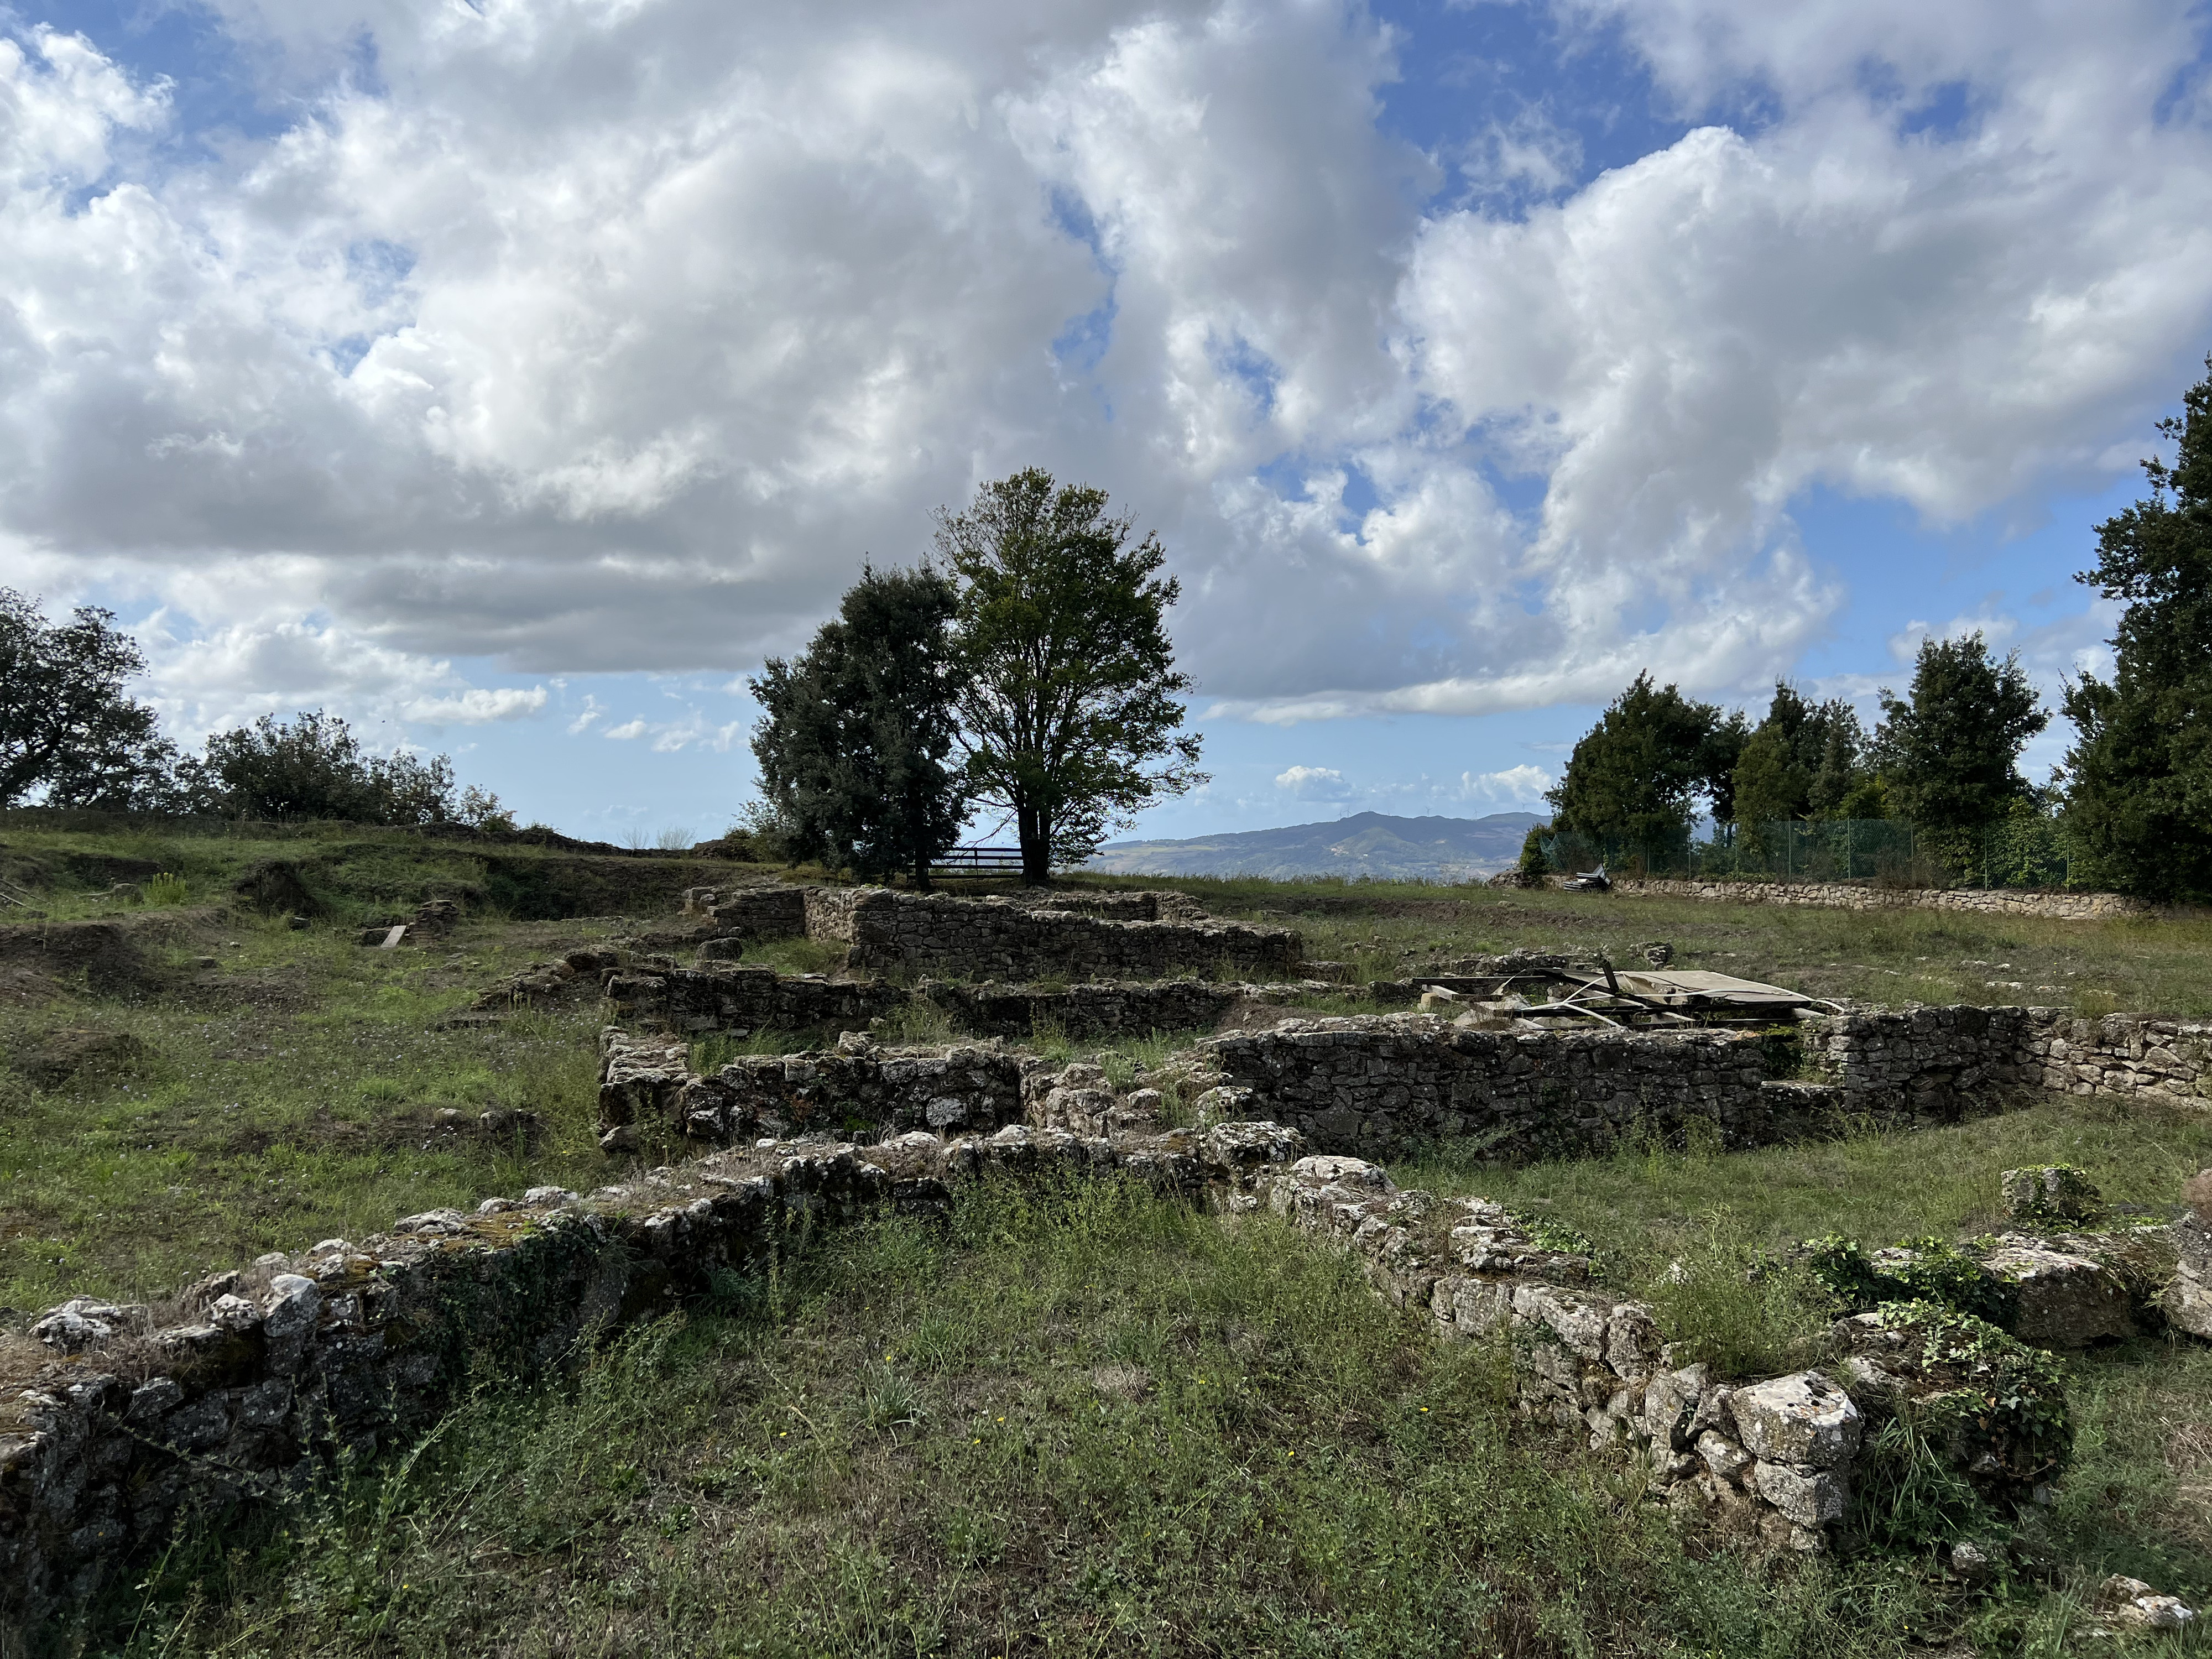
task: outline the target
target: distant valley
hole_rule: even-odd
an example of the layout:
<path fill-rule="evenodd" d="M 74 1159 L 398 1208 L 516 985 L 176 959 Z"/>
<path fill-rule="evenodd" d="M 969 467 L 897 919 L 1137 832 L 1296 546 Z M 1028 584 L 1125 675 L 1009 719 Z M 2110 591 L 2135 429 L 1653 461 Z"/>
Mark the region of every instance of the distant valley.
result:
<path fill-rule="evenodd" d="M 1324 823 L 1176 840 L 1152 840 L 1108 844 L 1085 868 L 1100 873 L 1261 877 L 1280 879 L 1318 876 L 1455 882 L 1488 876 L 1516 862 L 1528 828 L 1549 820 L 1528 812 L 1498 813 L 1474 819 L 1439 817 L 1400 817 L 1369 811 Z"/>

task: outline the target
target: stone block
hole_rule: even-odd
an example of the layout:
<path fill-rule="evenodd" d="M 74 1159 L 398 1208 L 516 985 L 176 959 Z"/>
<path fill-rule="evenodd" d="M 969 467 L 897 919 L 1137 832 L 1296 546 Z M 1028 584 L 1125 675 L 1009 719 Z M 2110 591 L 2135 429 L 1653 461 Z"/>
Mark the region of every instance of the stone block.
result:
<path fill-rule="evenodd" d="M 1748 1484 L 1776 1512 L 1795 1526 L 1812 1531 L 1842 1519 L 1849 1491 L 1844 1480 L 1832 1469 L 1798 1467 L 1761 1459 L 1752 1466 Z"/>
<path fill-rule="evenodd" d="M 1981 1257 L 1984 1270 L 2011 1288 L 2017 1299 L 2016 1311 L 2009 1324 L 2011 1333 L 2032 1346 L 2056 1349 L 2081 1348 L 2100 1340 L 2124 1338 L 2134 1334 L 2135 1323 L 2126 1285 L 2118 1273 L 2099 1261 L 2022 1241 L 2010 1239 Z"/>
<path fill-rule="evenodd" d="M 1820 1371 L 1809 1370 L 1738 1387 L 1731 1395 L 1731 1408 L 1739 1438 L 1747 1449 L 1763 1461 L 1818 1469 L 1832 1469 L 1845 1465 L 1858 1449 L 1863 1430 L 1862 1414 L 1842 1388 Z"/>

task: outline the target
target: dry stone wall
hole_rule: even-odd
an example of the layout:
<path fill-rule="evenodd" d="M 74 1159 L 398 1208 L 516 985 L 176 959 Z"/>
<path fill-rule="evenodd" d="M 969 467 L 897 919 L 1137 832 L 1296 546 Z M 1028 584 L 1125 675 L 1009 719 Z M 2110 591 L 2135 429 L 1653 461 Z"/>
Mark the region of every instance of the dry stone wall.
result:
<path fill-rule="evenodd" d="M 994 1175 L 1016 1179 L 1116 1173 L 1186 1195 L 1249 1188 L 1256 1171 L 1297 1156 L 1297 1142 L 1273 1126 L 1222 1126 L 1208 1133 L 1090 1139 L 1054 1130 L 1011 1126 L 989 1137 L 911 1134 L 877 1146 L 784 1145 L 721 1154 L 578 1196 L 556 1188 L 411 1217 L 359 1243 L 337 1239 L 206 1282 L 167 1316 L 78 1298 L 37 1323 L 46 1359 L 31 1373 L 0 1376 L 0 1621 L 29 1620 L 94 1594 L 118 1570 L 158 1545 L 184 1512 L 271 1496 L 301 1467 L 345 1453 L 368 1455 L 416 1438 L 487 1361 L 502 1371 L 538 1372 L 564 1364 L 609 1328 L 670 1310 L 721 1271 L 756 1272 L 819 1230 L 882 1211 L 941 1212 L 956 1186 Z"/>
<path fill-rule="evenodd" d="M 805 896 L 808 937 L 847 945 L 849 967 L 975 978 L 1161 979 L 1180 971 L 1225 972 L 1279 978 L 1292 977 L 1302 954 L 1300 937 L 1292 930 L 1209 921 L 1118 921 L 1061 910 L 1042 909 L 999 898 L 975 900 L 898 892 L 884 888 L 810 889 Z"/>
<path fill-rule="evenodd" d="M 1024 1057 L 995 1043 L 882 1048 L 859 1033 L 846 1033 L 835 1049 L 789 1055 L 742 1055 L 705 1078 L 692 1073 L 684 1043 L 610 1028 L 603 1032 L 599 1109 L 602 1147 L 610 1152 L 633 1151 L 644 1141 L 660 1146 L 686 1139 L 722 1145 L 811 1132 L 878 1142 L 918 1128 L 949 1133 L 994 1128 L 1022 1120 Z"/>
<path fill-rule="evenodd" d="M 1843 1110 L 1891 1121 L 1901 1115 L 1915 1121 L 1945 1121 L 1964 1115 L 1995 1088 L 2039 1082 L 2040 1071 L 2032 1065 L 2028 1043 L 2037 1021 L 2029 1010 L 1954 1006 L 1894 1010 L 1856 1010 L 1840 1016 L 1807 1015 L 1799 1024 L 1808 1066 L 1837 1089 Z"/>
<path fill-rule="evenodd" d="M 2135 1096 L 2199 1105 L 2212 1097 L 2212 1025 L 2157 1019 L 2136 1014 L 2118 1014 L 2095 1018 L 2075 1017 L 2057 1010 L 2032 1010 L 2021 1066 L 2039 1075 L 2042 1088 L 2067 1093 Z"/>
<path fill-rule="evenodd" d="M 1731 1383 L 1669 1345 L 1646 1304 L 1614 1296 L 1593 1284 L 1588 1258 L 1541 1245 L 1518 1218 L 1481 1198 L 1447 1200 L 1395 1188 L 1382 1169 L 1359 1158 L 1322 1155 L 1259 1174 L 1251 1185 L 1260 1200 L 1304 1231 L 1334 1240 L 1361 1258 L 1376 1288 L 1395 1305 L 1427 1316 L 1446 1340 L 1503 1340 L 1510 1346 L 1521 1408 L 1641 1466 L 1652 1493 L 1703 1534 L 1804 1554 L 1825 1550 L 1844 1516 L 1869 1418 L 1907 1410 L 1922 1424 L 1972 1425 L 1935 1438 L 1938 1455 L 1998 1505 L 2017 1505 L 2059 1474 L 2068 1449 L 2063 1395 L 2034 1352 L 1973 1320 L 1889 1306 L 1839 1322 L 1830 1339 L 1841 1366 Z"/>
<path fill-rule="evenodd" d="M 930 1004 L 970 1035 L 1025 1040 L 1045 1030 L 1074 1040 L 1212 1029 L 1239 1003 L 1275 1003 L 1337 989 L 1322 981 L 1261 984 L 1177 980 L 1087 983 L 1058 988 L 924 980 L 910 990 L 881 980 L 836 980 L 819 975 L 781 975 L 769 969 L 704 963 L 694 969 L 644 963 L 606 971 L 602 976 L 608 1018 L 641 1031 L 744 1037 L 757 1032 L 821 1029 L 865 1032 L 875 1022 L 917 1001 Z M 479 1000 L 479 1006 L 496 1006 L 561 983 L 548 974 L 528 975 Z"/>
<path fill-rule="evenodd" d="M 1180 979 L 1156 981 L 1109 981 L 1050 988 L 988 981 L 976 985 L 925 979 L 913 994 L 940 1008 L 964 1031 L 1024 1041 L 1045 1030 L 1077 1040 L 1165 1032 L 1210 1030 L 1242 1003 L 1281 1004 L 1304 996 L 1338 994 L 1340 988 L 1322 981 L 1256 984 Z"/>
<path fill-rule="evenodd" d="M 1718 1029 L 1656 1035 L 1615 1030 L 1493 1030 L 1460 1029 L 1434 1015 L 1397 1014 L 1284 1022 L 1268 1031 L 1219 1036 L 1196 1045 L 1197 1084 L 1211 1083 L 1200 1105 L 1229 1118 L 1261 1112 L 1295 1129 L 1321 1152 L 1377 1157 L 1437 1137 L 1475 1138 L 1498 1162 L 1603 1152 L 1627 1134 L 1649 1131 L 1677 1139 L 1693 1121 L 1708 1126 L 1726 1146 L 1755 1146 L 1796 1134 L 1834 1109 L 1832 1091 L 1768 1079 L 1768 1056 L 1759 1036 Z"/>
<path fill-rule="evenodd" d="M 2155 908 L 2145 902 L 2111 893 L 2045 892 L 1969 889 L 1896 889 L 1837 883 L 1741 880 L 1703 881 L 1623 878 L 1613 879 L 1611 890 L 1622 895 L 1686 897 L 1747 904 L 1759 903 L 1857 909 L 1922 908 L 1990 915 L 2034 916 L 2064 920 L 2102 920 L 2154 914 Z"/>
<path fill-rule="evenodd" d="M 684 915 L 710 919 L 743 938 L 764 940 L 799 936 L 806 933 L 806 889 L 778 885 L 763 885 L 725 890 L 696 889 L 685 892 Z"/>
<path fill-rule="evenodd" d="M 1726 1030 L 1474 1030 L 1420 1013 L 1285 1021 L 1271 1030 L 1221 1036 L 1194 1046 L 1188 1092 L 1209 1091 L 1208 1106 L 1224 1116 L 1266 1115 L 1296 1128 L 1322 1152 L 1378 1157 L 1414 1141 L 1449 1136 L 1480 1138 L 1499 1161 L 1603 1152 L 1630 1131 L 1678 1136 L 1694 1122 L 1709 1126 L 1725 1146 L 1762 1145 L 1857 1121 L 1911 1128 L 1998 1109 L 2012 1090 L 2032 1089 L 2130 1096 L 2199 1107 L 2212 1096 L 2212 1027 L 2122 1016 L 2081 1020 L 2053 1010 L 1949 1006 L 1802 1017 L 1794 1036 Z"/>
<path fill-rule="evenodd" d="M 817 975 L 783 975 L 771 969 L 709 963 L 691 968 L 635 969 L 612 973 L 605 979 L 604 993 L 611 1018 L 640 1028 L 692 1034 L 720 1033 L 741 1037 L 763 1030 L 805 1030 L 821 1026 L 857 1030 L 903 1005 L 908 997 L 901 988 L 883 982 L 837 981 Z"/>
<path fill-rule="evenodd" d="M 1119 1175 L 1234 1213 L 1265 1209 L 1356 1253 L 1379 1292 L 1452 1338 L 1504 1337 L 1511 1346 L 1523 1409 L 1632 1461 L 1685 1521 L 1777 1550 L 1820 1550 L 1845 1510 L 1865 1407 L 1978 1399 L 1992 1363 L 2008 1370 L 2002 1410 L 1930 1414 L 1978 1425 L 1941 1453 L 1994 1498 L 2011 1500 L 2056 1475 L 2063 1402 L 1974 1328 L 1966 1351 L 1917 1314 L 1881 1309 L 1838 1326 L 1845 1381 L 1819 1370 L 1732 1385 L 1681 1359 L 1645 1307 L 1593 1285 L 1588 1259 L 1547 1247 L 1494 1204 L 1398 1191 L 1382 1170 L 1355 1158 L 1310 1156 L 1297 1133 L 1270 1121 L 1164 1133 L 1082 1134 L 1023 1124 L 949 1139 L 920 1130 L 872 1146 L 767 1143 L 644 1174 L 581 1199 L 554 1188 L 414 1216 L 358 1244 L 337 1239 L 204 1282 L 166 1316 L 78 1298 L 34 1325 L 46 1358 L 0 1386 L 0 1617 L 32 1618 L 86 1596 L 161 1542 L 185 1512 L 272 1496 L 310 1463 L 386 1449 L 416 1438 L 485 1363 L 527 1374 L 562 1366 L 611 1328 L 671 1308 L 721 1272 L 756 1272 L 823 1229 L 883 1211 L 940 1213 L 965 1181 Z M 1115 1098 L 1096 1066 L 1029 1078 L 1032 1105 L 1076 1118 Z"/>

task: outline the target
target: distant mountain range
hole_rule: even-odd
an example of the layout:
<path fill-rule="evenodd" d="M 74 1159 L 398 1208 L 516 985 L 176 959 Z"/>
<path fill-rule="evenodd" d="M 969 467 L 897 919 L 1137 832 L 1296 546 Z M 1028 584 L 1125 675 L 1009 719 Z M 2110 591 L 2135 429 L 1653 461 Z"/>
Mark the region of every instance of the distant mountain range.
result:
<path fill-rule="evenodd" d="M 1261 877 L 1285 879 L 1318 875 L 1453 882 L 1487 876 L 1516 863 L 1528 828 L 1549 820 L 1528 812 L 1498 813 L 1475 819 L 1437 817 L 1399 817 L 1369 811 L 1328 822 L 1194 838 L 1109 843 L 1083 868 L 1101 873 Z"/>

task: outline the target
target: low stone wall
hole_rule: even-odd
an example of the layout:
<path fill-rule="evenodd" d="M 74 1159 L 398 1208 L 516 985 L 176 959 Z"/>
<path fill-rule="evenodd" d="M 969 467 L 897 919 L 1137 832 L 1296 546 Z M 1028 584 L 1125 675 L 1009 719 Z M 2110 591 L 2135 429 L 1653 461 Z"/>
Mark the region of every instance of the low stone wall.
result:
<path fill-rule="evenodd" d="M 905 991 L 878 981 L 843 981 L 813 975 L 784 975 L 769 968 L 710 963 L 696 967 L 621 970 L 605 976 L 604 993 L 611 1016 L 627 1024 L 679 1033 L 721 1033 L 741 1037 L 759 1030 L 805 1030 L 818 1027 L 859 1030 L 906 1003 Z"/>
<path fill-rule="evenodd" d="M 1395 1188 L 1382 1170 L 1356 1158 L 1307 1156 L 1297 1134 L 1272 1122 L 1243 1122 L 1161 1134 L 1088 1136 L 1020 1125 L 950 1140 L 916 1132 L 875 1146 L 765 1144 L 650 1172 L 580 1199 L 555 1188 L 410 1217 L 358 1244 L 336 1239 L 204 1281 L 167 1311 L 73 1300 L 34 1323 L 40 1362 L 26 1370 L 20 1342 L 0 1372 L 0 1620 L 28 1620 L 86 1597 L 161 1543 L 184 1513 L 274 1496 L 305 1463 L 389 1450 L 419 1436 L 473 1376 L 541 1373 L 563 1365 L 613 1328 L 672 1309 L 726 1272 L 758 1272 L 823 1229 L 884 1211 L 940 1213 L 964 1181 L 1119 1175 L 1234 1212 L 1267 1209 L 1358 1255 L 1376 1289 L 1397 1306 L 1425 1312 L 1445 1338 L 1509 1335 L 1523 1408 L 1641 1464 L 1655 1490 L 1686 1521 L 1778 1550 L 1818 1551 L 1845 1510 L 1866 1399 L 1882 1410 L 1911 1398 L 1930 1420 L 1973 1422 L 1972 1436 L 1936 1449 L 1995 1500 L 2013 1501 L 2055 1476 L 2064 1451 L 2063 1402 L 1998 1332 L 1885 1307 L 1838 1325 L 1848 1387 L 1816 1370 L 1732 1386 L 1678 1358 L 1645 1306 L 1593 1287 L 1588 1259 L 1539 1244 L 1520 1221 L 1479 1198 L 1448 1203 Z M 1106 1094 L 1096 1068 L 1073 1066 L 1030 1090 L 1042 1099 Z M 1977 1407 L 1941 1411 L 1948 1394 Z"/>
<path fill-rule="evenodd" d="M 1633 1462 L 1676 1517 L 1709 1536 L 1752 1542 L 1771 1552 L 1821 1552 L 1844 1516 L 1868 1419 L 1908 1411 L 1919 1424 L 1960 1425 L 1930 1437 L 1934 1454 L 1999 1507 L 2017 1507 L 2063 1471 L 2071 1443 L 2057 1373 L 2035 1352 L 1974 1318 L 1893 1304 L 1838 1322 L 1828 1340 L 1838 1366 L 1733 1384 L 1682 1357 L 1656 1325 L 1650 1308 L 1592 1285 L 1588 1258 L 1540 1244 L 1521 1220 L 1481 1198 L 1447 1200 L 1395 1188 L 1382 1169 L 1351 1157 L 1307 1156 L 1289 1167 L 1256 1172 L 1255 1196 L 1302 1230 L 1332 1240 L 1360 1257 L 1375 1287 L 1395 1305 L 1427 1315 L 1444 1339 L 1503 1338 L 1510 1344 L 1521 1408 Z"/>
<path fill-rule="evenodd" d="M 1497 1162 L 1606 1152 L 1627 1134 L 1650 1132 L 1677 1139 L 1692 1121 L 1708 1126 L 1724 1146 L 1755 1146 L 1795 1136 L 1832 1118 L 1838 1103 L 1832 1089 L 1767 1079 L 1768 1054 L 1759 1035 L 1718 1029 L 1654 1034 L 1621 1030 L 1492 1030 L 1460 1029 L 1434 1015 L 1396 1014 L 1283 1022 L 1270 1031 L 1224 1035 L 1195 1045 L 1196 1084 L 1213 1084 L 1200 1104 L 1226 1118 L 1263 1113 L 1295 1129 L 1322 1152 L 1378 1157 L 1419 1141 L 1445 1137 L 1476 1139 Z"/>
<path fill-rule="evenodd" d="M 848 965 L 855 969 L 1020 980 L 1048 978 L 1161 979 L 1182 970 L 1221 971 L 1287 979 L 1303 955 L 1300 937 L 1292 930 L 1217 921 L 1120 921 L 1027 906 L 1000 898 L 974 900 L 898 892 L 882 888 L 808 890 L 805 927 L 810 939 L 847 944 Z"/>
<path fill-rule="evenodd" d="M 599 1109 L 602 1147 L 610 1152 L 636 1150 L 642 1143 L 666 1148 L 686 1139 L 724 1145 L 809 1132 L 878 1142 L 918 1128 L 948 1133 L 992 1129 L 1022 1120 L 1024 1056 L 992 1044 L 882 1048 L 858 1033 L 846 1033 L 834 1050 L 783 1055 L 744 1055 L 705 1078 L 691 1073 L 684 1043 L 609 1029 L 603 1032 Z"/>
<path fill-rule="evenodd" d="M 1047 1029 L 1071 1040 L 1211 1030 L 1241 1003 L 1279 1004 L 1305 996 L 1342 994 L 1342 988 L 1319 981 L 1260 984 L 1182 979 L 1158 981 L 1109 981 L 1051 989 L 989 982 L 975 985 L 925 979 L 913 994 L 938 1006 L 966 1031 L 1021 1041 Z"/>
<path fill-rule="evenodd" d="M 2136 1014 L 2118 1014 L 2095 1018 L 2072 1016 L 2057 1010 L 2031 1010 L 2022 1066 L 2038 1073 L 2043 1088 L 2067 1093 L 2136 1096 L 2201 1107 L 2212 1097 L 2212 1024 L 2162 1020 Z"/>
<path fill-rule="evenodd" d="M 2212 1096 L 2212 1026 L 2119 1016 L 2083 1020 L 2055 1010 L 1954 1006 L 1802 1017 L 1794 1036 L 1723 1030 L 1466 1030 L 1431 1015 L 1402 1014 L 1285 1022 L 1271 1030 L 1208 1038 L 1193 1048 L 1187 1092 L 1213 1089 L 1212 1109 L 1225 1116 L 1265 1115 L 1299 1130 L 1321 1151 L 1367 1156 L 1443 1136 L 1480 1138 L 1499 1161 L 1605 1152 L 1632 1130 L 1677 1137 L 1692 1121 L 1708 1124 L 1728 1147 L 1765 1144 L 1867 1120 L 1900 1128 L 1948 1122 L 2000 1107 L 2010 1089 L 2135 1097 L 2201 1109 Z M 1769 1070 L 1802 1070 L 1804 1075 L 1777 1079 Z"/>
<path fill-rule="evenodd" d="M 1859 909 L 1923 908 L 1990 915 L 2022 915 L 2068 920 L 2102 920 L 2155 914 L 2155 908 L 2146 902 L 2110 893 L 2030 891 L 1970 889 L 1893 889 L 1842 883 L 1735 880 L 1705 881 L 1621 878 L 1613 880 L 1612 891 L 1621 895 L 1686 897 L 1747 904 L 1766 903 Z"/>
<path fill-rule="evenodd" d="M 1808 1069 L 1836 1086 L 1844 1112 L 1923 1121 L 1949 1121 L 1973 1109 L 1976 1101 L 1993 1087 L 2039 1084 L 2041 1070 L 2032 1063 L 2029 1043 L 2038 1023 L 2031 1010 L 1954 1006 L 1894 1010 L 1857 1010 L 1838 1016 L 1806 1015 L 1799 1024 Z"/>
<path fill-rule="evenodd" d="M 1016 1126 L 988 1138 L 912 1135 L 880 1146 L 785 1146 L 720 1154 L 598 1191 L 585 1200 L 556 1188 L 411 1217 L 357 1244 L 337 1239 L 204 1282 L 167 1314 L 77 1299 L 37 1322 L 42 1363 L 0 1376 L 0 1620 L 27 1620 L 93 1595 L 118 1571 L 157 1547 L 183 1512 L 271 1496 L 303 1462 L 392 1449 L 419 1436 L 472 1376 L 540 1372 L 562 1364 L 609 1328 L 672 1309 L 722 1271 L 756 1272 L 822 1228 L 885 1210 L 941 1211 L 955 1185 L 994 1173 L 1014 1179 L 1116 1172 L 1188 1195 L 1249 1187 L 1255 1171 L 1297 1156 L 1296 1142 L 1271 1126 L 1224 1126 L 1211 1133 L 1105 1140 Z"/>
<path fill-rule="evenodd" d="M 634 965 L 602 973 L 607 1016 L 640 1031 L 744 1037 L 757 1031 L 824 1030 L 865 1031 L 876 1021 L 917 1001 L 929 1003 L 970 1035 L 1026 1041 L 1044 1029 L 1073 1039 L 1211 1030 L 1239 1002 L 1275 1002 L 1341 990 L 1322 981 L 1263 984 L 1176 980 L 1097 982 L 1050 988 L 988 981 L 980 984 L 924 979 L 910 991 L 882 980 L 835 981 L 821 975 L 781 975 L 769 969 L 707 963 L 694 968 Z M 518 976 L 478 1000 L 478 1006 L 493 1006 L 554 994 L 580 981 L 559 981 L 550 971 Z"/>
<path fill-rule="evenodd" d="M 742 938 L 764 940 L 800 936 L 806 933 L 808 889 L 781 885 L 709 890 L 696 897 L 687 895 L 686 913 L 709 916 Z"/>
<path fill-rule="evenodd" d="M 1075 914 L 1107 921 L 1200 922 L 1210 920 L 1200 905 L 1188 895 L 1170 890 L 1118 890 L 1025 889 L 1005 896 L 1007 902 L 1033 910 Z"/>

